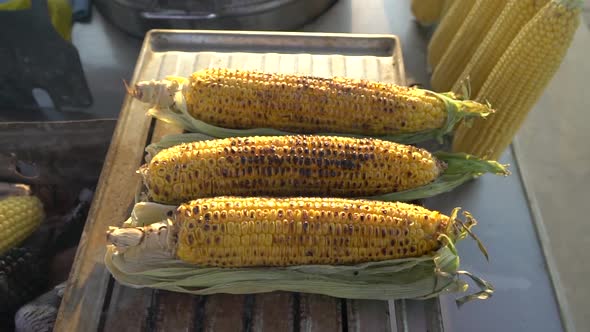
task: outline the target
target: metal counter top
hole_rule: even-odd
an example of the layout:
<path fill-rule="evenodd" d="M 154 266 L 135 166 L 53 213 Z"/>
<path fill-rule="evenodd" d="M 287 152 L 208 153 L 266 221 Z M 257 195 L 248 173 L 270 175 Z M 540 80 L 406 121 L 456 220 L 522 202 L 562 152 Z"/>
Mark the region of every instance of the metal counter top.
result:
<path fill-rule="evenodd" d="M 441 298 L 445 331 L 561 331 L 562 327 L 559 309 L 537 236 L 536 230 L 518 168 L 512 151 L 507 151 L 500 162 L 511 164 L 511 177 L 502 178 L 489 175 L 467 184 L 455 191 L 426 201 L 426 207 L 449 213 L 454 206 L 460 206 L 469 211 L 478 219 L 479 224 L 474 230 L 484 243 L 490 254 L 490 263 L 486 262 L 473 241 L 467 239 L 458 245 L 462 258 L 462 268 L 475 273 L 494 284 L 496 288 L 494 296 L 486 301 L 469 303 L 458 310 L 450 296 Z M 123 79 L 130 79 L 142 41 L 128 36 L 112 27 L 95 11 L 92 23 L 88 25 L 77 25 L 74 30 L 74 42 L 79 49 L 88 81 L 94 95 L 95 104 L 88 111 L 76 113 L 43 113 L 44 119 L 71 119 L 116 117 L 123 101 L 124 91 L 121 83 Z M 366 0 L 341 0 L 319 19 L 305 27 L 303 31 L 371 33 L 391 33 L 401 37 L 408 83 L 427 83 L 429 78 L 426 68 L 426 38 L 429 32 L 419 27 L 412 21 L 408 1 Z M 426 326 L 416 322 L 415 326 Z"/>

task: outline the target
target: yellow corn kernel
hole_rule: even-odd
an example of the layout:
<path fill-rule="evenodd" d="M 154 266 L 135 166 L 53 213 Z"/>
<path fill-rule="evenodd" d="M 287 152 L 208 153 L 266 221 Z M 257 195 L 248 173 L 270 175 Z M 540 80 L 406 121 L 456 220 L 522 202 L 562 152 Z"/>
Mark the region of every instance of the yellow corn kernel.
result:
<path fill-rule="evenodd" d="M 459 127 L 454 139 L 453 150 L 466 152 L 476 155 L 486 155 L 496 160 L 510 143 L 529 112 L 559 67 L 565 55 L 580 21 L 581 2 L 569 0 L 551 0 L 523 27 L 496 65 L 477 96 L 478 100 L 486 100 L 494 104 L 498 112 L 485 122 L 475 121 L 470 129 L 464 126 Z"/>
<path fill-rule="evenodd" d="M 230 197 L 229 196 L 195 200 L 180 206 L 172 224 L 173 232 L 178 239 L 174 248 L 175 255 L 183 261 L 204 266 L 234 267 L 243 266 L 274 266 L 316 264 L 335 264 L 354 263 L 420 256 L 431 253 L 440 247 L 439 235 L 444 234 L 451 238 L 455 238 L 457 229 L 454 225 L 454 221 L 442 214 L 435 215 L 427 209 L 409 204 L 400 203 L 330 198 L 305 198 L 301 197 L 281 198 L 255 197 Z M 223 225 L 232 222 L 238 224 L 251 222 L 239 212 L 233 220 L 213 220 L 197 222 L 204 213 L 201 206 L 213 201 L 220 203 L 212 211 L 224 211 L 226 202 L 251 203 L 263 209 L 279 209 L 301 215 L 310 214 L 315 211 L 333 213 L 319 214 L 324 216 L 312 222 L 298 222 L 297 228 L 289 228 L 287 233 L 280 236 L 275 232 L 267 234 L 253 227 L 239 228 L 242 241 L 235 241 Z M 379 217 L 385 215 L 404 220 L 403 224 L 381 221 Z M 204 243 L 199 243 L 194 240 L 198 231 L 204 232 L 209 240 Z M 355 220 L 348 218 L 349 213 L 362 213 L 365 219 Z M 200 211 L 194 215 L 184 214 L 185 210 Z M 317 202 L 330 202 L 329 206 L 314 205 Z M 366 233 L 360 233 L 358 225 L 367 229 Z M 321 231 L 326 224 L 329 230 L 326 234 Z M 207 255 L 202 254 L 202 247 L 208 248 Z M 304 203 L 301 209 L 294 201 Z M 294 241 L 288 244 L 284 238 L 290 238 Z M 230 252 L 237 252 L 237 256 L 229 255 Z M 183 227 L 189 223 L 194 227 Z M 232 240 L 226 241 L 226 236 Z M 320 206 L 317 211 L 315 206 Z"/>
<path fill-rule="evenodd" d="M 510 0 L 484 39 L 478 47 L 475 53 L 453 86 L 452 91 L 458 92 L 462 90 L 463 82 L 469 79 L 469 83 L 470 91 L 473 96 L 477 96 L 483 84 L 492 71 L 494 67 L 519 32 L 549 0 Z"/>
<path fill-rule="evenodd" d="M 454 0 L 450 5 L 446 13 L 437 27 L 429 43 L 427 55 L 428 63 L 434 71 L 435 69 L 463 23 L 467 17 L 476 0 Z"/>
<path fill-rule="evenodd" d="M 262 195 L 283 196 L 300 195 L 348 197 L 370 196 L 416 188 L 434 181 L 445 170 L 445 165 L 425 150 L 411 146 L 373 139 L 361 139 L 346 137 L 314 136 L 269 136 L 263 137 L 231 138 L 197 142 L 175 146 L 161 151 L 147 164 L 140 169 L 152 200 L 163 203 L 179 203 L 190 199 L 226 195 Z M 286 217 L 287 211 L 277 212 L 279 220 Z M 187 191 L 173 190 L 180 185 L 191 189 Z M 196 160 L 207 160 L 206 164 L 195 163 Z M 301 220 L 302 216 L 296 215 L 297 221 Z M 231 208 L 226 214 L 234 214 Z M 218 163 L 220 159 L 224 159 L 223 164 Z M 183 177 L 189 180 L 182 182 Z M 215 145 L 215 149 L 207 148 Z"/>
<path fill-rule="evenodd" d="M 440 61 L 435 68 L 431 78 L 431 85 L 435 91 L 449 91 L 462 72 L 476 50 L 480 43 L 486 35 L 504 8 L 508 0 L 477 0 L 467 17 L 465 21 L 454 37 Z"/>
<path fill-rule="evenodd" d="M 44 217 L 43 205 L 37 197 L 33 196 L 10 196 L 0 200 L 0 255 L 9 249 L 17 245 L 27 238 L 40 224 Z"/>

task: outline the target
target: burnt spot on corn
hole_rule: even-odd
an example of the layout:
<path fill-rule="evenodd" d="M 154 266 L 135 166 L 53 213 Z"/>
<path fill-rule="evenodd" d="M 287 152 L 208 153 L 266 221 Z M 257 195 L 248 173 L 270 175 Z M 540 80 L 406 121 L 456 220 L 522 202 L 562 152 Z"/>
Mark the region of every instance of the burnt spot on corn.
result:
<path fill-rule="evenodd" d="M 324 196 L 370 196 L 420 187 L 435 180 L 441 172 L 438 161 L 426 151 L 420 149 L 385 141 L 345 137 L 299 136 L 260 137 L 222 139 L 190 143 L 164 150 L 157 154 L 146 167 L 145 182 L 150 191 L 150 196 L 154 201 L 169 204 L 178 203 L 199 197 L 210 197 L 228 195 L 246 196 L 254 192 L 263 196 L 294 196 L 301 195 Z"/>

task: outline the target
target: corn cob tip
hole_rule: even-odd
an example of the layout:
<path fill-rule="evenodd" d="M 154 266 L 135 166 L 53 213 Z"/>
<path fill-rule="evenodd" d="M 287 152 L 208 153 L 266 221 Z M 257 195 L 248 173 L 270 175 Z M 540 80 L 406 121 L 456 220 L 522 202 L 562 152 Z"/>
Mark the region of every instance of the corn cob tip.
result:
<path fill-rule="evenodd" d="M 483 103 L 468 99 L 470 92 L 468 82 L 462 84 L 463 88 L 461 92 L 452 91 L 444 93 L 437 93 L 432 91 L 428 91 L 445 102 L 448 111 L 451 118 L 456 114 L 455 120 L 459 120 L 461 118 L 477 117 L 482 118 L 494 113 L 495 111 L 488 102 Z"/>
<path fill-rule="evenodd" d="M 127 227 L 129 228 L 110 227 L 106 234 L 107 244 L 113 245 L 117 250 L 119 252 L 124 252 L 133 247 L 139 247 L 143 250 L 155 249 L 159 250 L 170 251 L 169 241 L 168 224 L 165 222 L 160 222 L 141 227 Z"/>
<path fill-rule="evenodd" d="M 465 100 L 460 102 L 461 107 L 461 111 L 465 113 L 465 117 L 477 117 L 484 118 L 491 114 L 495 113 L 495 111 L 488 102 L 482 103 L 470 100 Z"/>
<path fill-rule="evenodd" d="M 489 160 L 465 153 L 450 153 L 441 151 L 433 154 L 437 159 L 446 163 L 447 167 L 444 174 L 446 175 L 461 174 L 472 174 L 475 176 L 488 173 L 507 176 L 511 174 L 508 169 L 509 165 L 507 164 L 504 165 L 494 160 Z"/>
<path fill-rule="evenodd" d="M 177 79 L 169 80 L 165 79 L 160 81 L 154 80 L 146 81 L 142 81 L 131 86 L 129 86 L 127 82 L 124 81 L 125 87 L 128 94 L 142 102 L 150 104 L 157 108 L 159 107 L 166 108 L 174 106 L 175 102 L 174 98 L 176 94 L 180 89 L 181 85 Z"/>

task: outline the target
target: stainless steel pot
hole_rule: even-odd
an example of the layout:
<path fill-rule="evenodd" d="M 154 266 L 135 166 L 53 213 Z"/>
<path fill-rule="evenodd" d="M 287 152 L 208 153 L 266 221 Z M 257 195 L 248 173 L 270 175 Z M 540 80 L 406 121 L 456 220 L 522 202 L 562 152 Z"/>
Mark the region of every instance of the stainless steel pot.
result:
<path fill-rule="evenodd" d="M 157 28 L 164 29 L 214 29 L 237 30 L 292 30 L 300 27 L 307 22 L 317 17 L 338 0 L 96 0 L 95 4 L 102 14 L 123 30 L 133 35 L 142 37 L 148 30 Z"/>

